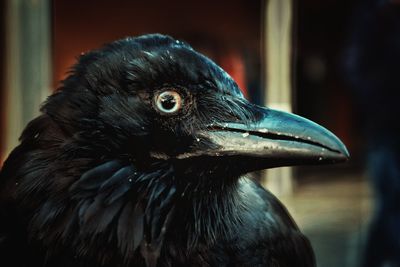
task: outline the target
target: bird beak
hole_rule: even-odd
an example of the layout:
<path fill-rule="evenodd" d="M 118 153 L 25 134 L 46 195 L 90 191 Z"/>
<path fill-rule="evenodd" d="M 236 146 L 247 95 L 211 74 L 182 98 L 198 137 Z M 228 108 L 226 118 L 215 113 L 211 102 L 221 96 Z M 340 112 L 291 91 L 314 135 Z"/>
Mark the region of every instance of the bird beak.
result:
<path fill-rule="evenodd" d="M 234 156 L 244 159 L 248 159 L 265 163 L 253 169 L 269 168 L 283 166 L 310 164 L 333 163 L 346 161 L 350 156 L 344 144 L 332 133 L 314 122 L 293 114 L 265 108 L 257 108 L 258 120 L 252 123 L 238 122 L 215 124 L 211 125 L 206 131 L 199 133 L 199 137 L 206 140 L 209 144 L 207 149 L 196 150 L 199 157 L 205 155 L 219 157 Z"/>

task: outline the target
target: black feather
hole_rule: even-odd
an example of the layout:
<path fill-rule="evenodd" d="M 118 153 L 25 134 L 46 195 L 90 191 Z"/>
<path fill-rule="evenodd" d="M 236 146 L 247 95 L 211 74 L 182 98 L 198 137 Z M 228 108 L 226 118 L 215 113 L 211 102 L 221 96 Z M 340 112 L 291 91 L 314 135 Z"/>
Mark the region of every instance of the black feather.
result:
<path fill-rule="evenodd" d="M 106 181 L 119 169 L 123 166 L 121 162 L 117 160 L 113 160 L 105 163 L 90 170 L 84 173 L 80 179 L 69 188 L 72 194 L 76 193 L 80 194 L 83 192 L 90 190 L 98 189 L 101 184 Z"/>

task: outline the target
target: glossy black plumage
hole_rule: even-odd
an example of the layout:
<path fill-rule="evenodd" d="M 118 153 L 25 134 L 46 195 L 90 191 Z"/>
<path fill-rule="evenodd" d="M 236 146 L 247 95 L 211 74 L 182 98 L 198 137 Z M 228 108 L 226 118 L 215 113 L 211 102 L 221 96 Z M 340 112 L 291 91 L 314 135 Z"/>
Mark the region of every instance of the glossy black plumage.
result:
<path fill-rule="evenodd" d="M 241 175 L 249 171 L 268 167 L 306 163 L 332 162 L 342 160 L 348 156 L 343 145 L 334 136 L 298 117 L 293 117 L 296 125 L 309 126 L 315 130 L 299 129 L 310 136 L 300 137 L 290 133 L 275 132 L 249 127 L 250 138 L 245 126 L 275 118 L 274 112 L 248 103 L 233 80 L 209 59 L 194 51 L 189 45 L 166 36 L 156 34 L 120 40 L 81 56 L 61 88 L 45 102 L 41 109 L 42 115 L 30 122 L 22 134 L 21 143 L 10 155 L 2 168 L 0 182 L 0 258 L 10 266 L 114 266 L 251 266 L 308 267 L 315 266 L 314 256 L 308 240 L 302 235 L 285 209 L 276 198 L 253 181 Z M 154 96 L 165 90 L 174 90 L 182 96 L 183 105 L 177 114 L 165 116 L 155 107 Z M 250 142 L 242 150 L 236 142 L 229 150 L 219 143 L 223 131 L 229 131 L 232 136 L 243 136 L 243 142 Z M 280 142 L 278 147 L 265 145 L 262 152 L 256 144 L 260 142 Z M 329 139 L 314 139 L 319 134 L 328 134 Z M 273 149 L 277 149 L 279 157 L 274 159 Z M 228 127 L 233 121 L 235 129 Z M 284 125 L 286 119 L 278 122 Z"/>

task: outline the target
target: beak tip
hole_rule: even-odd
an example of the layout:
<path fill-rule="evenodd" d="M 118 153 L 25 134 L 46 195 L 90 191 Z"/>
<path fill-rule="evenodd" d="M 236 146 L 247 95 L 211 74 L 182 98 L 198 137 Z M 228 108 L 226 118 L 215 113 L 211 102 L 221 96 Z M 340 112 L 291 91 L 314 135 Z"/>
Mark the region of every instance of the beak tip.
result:
<path fill-rule="evenodd" d="M 346 162 L 350 160 L 350 154 L 346 146 L 340 141 L 339 142 L 337 150 L 338 156 L 337 154 L 338 162 Z"/>
<path fill-rule="evenodd" d="M 346 148 L 343 154 L 344 158 L 344 161 L 346 162 L 350 160 L 350 154 Z"/>

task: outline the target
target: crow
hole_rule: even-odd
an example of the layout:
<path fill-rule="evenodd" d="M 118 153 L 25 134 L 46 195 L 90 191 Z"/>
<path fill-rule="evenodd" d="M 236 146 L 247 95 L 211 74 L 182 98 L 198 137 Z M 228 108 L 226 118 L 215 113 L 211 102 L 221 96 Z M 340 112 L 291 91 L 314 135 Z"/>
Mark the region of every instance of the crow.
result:
<path fill-rule="evenodd" d="M 244 174 L 257 170 L 288 165 L 332 163 L 344 161 L 350 156 L 341 141 L 326 129 L 299 116 L 254 105 L 245 99 L 237 85 L 228 74 L 207 57 L 195 51 L 189 44 L 161 34 L 150 34 L 115 41 L 82 55 L 58 90 L 45 101 L 41 108 L 41 114 L 27 125 L 20 138 L 20 144 L 13 150 L 4 164 L 0 176 L 0 256 L 3 266 L 19 267 L 54 266 L 68 267 L 99 266 L 115 267 L 134 266 L 160 267 L 173 266 L 239 266 L 308 267 L 315 266 L 314 254 L 308 240 L 301 232 L 282 204 L 274 196 Z"/>

